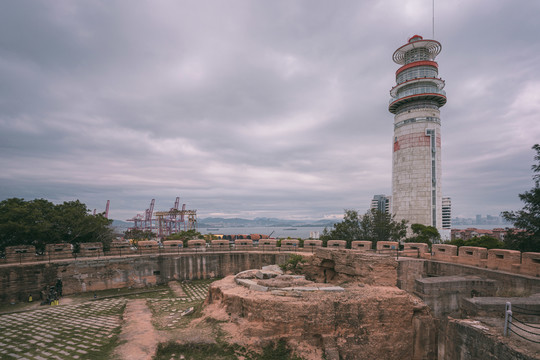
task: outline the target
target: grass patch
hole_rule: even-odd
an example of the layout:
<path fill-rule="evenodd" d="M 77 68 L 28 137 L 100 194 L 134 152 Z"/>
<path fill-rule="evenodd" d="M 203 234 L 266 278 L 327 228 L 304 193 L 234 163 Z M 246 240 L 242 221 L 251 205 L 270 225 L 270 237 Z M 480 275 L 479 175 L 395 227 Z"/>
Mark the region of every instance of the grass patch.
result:
<path fill-rule="evenodd" d="M 235 347 L 229 345 L 219 344 L 180 344 L 173 342 L 159 344 L 154 359 L 157 360 L 161 360 L 180 359 L 182 355 L 187 359 L 192 360 L 205 360 L 209 359 L 222 360 L 237 360 L 238 358 Z"/>
<path fill-rule="evenodd" d="M 268 345 L 263 348 L 263 353 L 255 359 L 258 360 L 303 360 L 300 358 L 293 354 L 292 350 L 288 347 L 286 342 L 284 339 L 280 339 L 278 342 Z"/>
<path fill-rule="evenodd" d="M 247 350 L 239 345 L 220 342 L 213 344 L 195 344 L 191 343 L 185 344 L 181 344 L 174 342 L 162 343 L 158 345 L 157 351 L 154 360 L 165 360 L 180 359 L 182 355 L 186 360 L 205 360 L 209 359 L 222 360 L 237 360 L 241 358 L 247 360 L 302 360 L 302 358 L 296 356 L 287 345 L 285 340 L 281 338 L 278 342 L 270 344 L 262 349 L 264 351 L 260 354 Z"/>

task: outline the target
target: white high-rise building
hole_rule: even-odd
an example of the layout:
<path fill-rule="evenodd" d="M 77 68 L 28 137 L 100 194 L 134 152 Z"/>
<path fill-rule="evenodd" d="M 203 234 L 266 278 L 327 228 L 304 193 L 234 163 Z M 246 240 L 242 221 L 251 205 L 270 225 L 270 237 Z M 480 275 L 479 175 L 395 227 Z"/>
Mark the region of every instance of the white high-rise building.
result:
<path fill-rule="evenodd" d="M 374 209 L 383 212 L 390 213 L 391 211 L 391 196 L 387 196 L 387 195 L 382 194 L 380 195 L 374 195 L 373 199 L 371 201 L 370 209 Z"/>
<path fill-rule="evenodd" d="M 443 197 L 442 200 L 442 228 L 445 229 L 451 229 L 452 222 L 451 221 L 451 198 L 449 197 Z"/>
<path fill-rule="evenodd" d="M 401 66 L 396 72 L 396 84 L 390 91 L 389 111 L 394 114 L 392 201 L 392 212 L 397 220 L 405 219 L 410 224 L 417 223 L 442 229 L 441 148 L 441 125 L 439 108 L 446 104 L 446 95 L 443 89 L 445 82 L 438 75 L 438 64 L 434 60 L 441 50 L 441 44 L 434 40 L 426 40 L 415 34 L 407 43 L 396 50 L 393 55 L 393 61 Z"/>

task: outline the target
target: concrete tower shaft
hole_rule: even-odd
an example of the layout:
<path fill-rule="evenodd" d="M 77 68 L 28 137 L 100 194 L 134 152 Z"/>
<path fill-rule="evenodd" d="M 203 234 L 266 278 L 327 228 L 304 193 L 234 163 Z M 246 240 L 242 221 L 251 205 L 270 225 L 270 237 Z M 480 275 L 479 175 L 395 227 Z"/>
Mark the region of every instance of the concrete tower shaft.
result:
<path fill-rule="evenodd" d="M 421 36 L 415 35 L 409 41 L 394 52 L 393 61 L 402 66 L 396 71 L 396 84 L 390 91 L 389 111 L 394 114 L 393 163 L 392 192 L 392 212 L 398 220 L 405 219 L 411 224 L 416 223 L 442 228 L 441 150 L 441 125 L 439 108 L 446 103 L 446 95 L 443 89 L 445 84 L 438 76 L 438 65 L 434 60 L 441 50 L 440 42 L 432 40 L 424 40 Z"/>

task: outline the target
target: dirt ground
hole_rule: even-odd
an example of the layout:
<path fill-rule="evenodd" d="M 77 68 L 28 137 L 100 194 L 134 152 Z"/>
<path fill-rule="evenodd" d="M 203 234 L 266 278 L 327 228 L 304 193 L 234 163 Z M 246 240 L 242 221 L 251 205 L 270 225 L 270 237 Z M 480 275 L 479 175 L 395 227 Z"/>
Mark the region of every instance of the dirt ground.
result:
<path fill-rule="evenodd" d="M 152 324 L 152 313 L 146 304 L 146 300 L 142 299 L 137 299 L 128 301 L 124 314 L 124 325 L 119 339 L 122 344 L 115 349 L 116 358 L 128 360 L 151 360 L 156 350 L 158 343 L 162 341 L 162 337 L 157 330 L 155 330 Z"/>

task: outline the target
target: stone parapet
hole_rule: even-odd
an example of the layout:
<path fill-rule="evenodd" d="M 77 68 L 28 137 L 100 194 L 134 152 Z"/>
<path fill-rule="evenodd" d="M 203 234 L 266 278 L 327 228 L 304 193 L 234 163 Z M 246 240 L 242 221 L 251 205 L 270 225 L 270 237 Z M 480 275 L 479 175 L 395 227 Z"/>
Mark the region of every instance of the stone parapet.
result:
<path fill-rule="evenodd" d="M 45 248 L 46 257 L 51 260 L 64 259 L 69 259 L 73 257 L 72 250 L 72 245 L 68 243 L 61 243 L 59 244 L 47 244 Z"/>
<path fill-rule="evenodd" d="M 514 250 L 496 249 L 488 250 L 487 267 L 490 269 L 508 271 L 512 271 L 513 266 L 521 264 L 521 252 Z"/>
<path fill-rule="evenodd" d="M 235 249 L 238 250 L 246 251 L 250 251 L 254 250 L 253 243 L 253 241 L 249 239 L 237 239 L 235 242 Z"/>
<path fill-rule="evenodd" d="M 285 239 L 281 241 L 281 250 L 284 251 L 298 251 L 299 249 L 299 240 L 293 239 Z"/>
<path fill-rule="evenodd" d="M 191 239 L 193 240 L 188 240 L 188 249 L 193 250 L 199 251 L 207 249 L 206 248 L 206 241 L 203 239 Z"/>
<path fill-rule="evenodd" d="M 157 241 L 153 240 L 148 240 L 146 241 L 139 241 L 137 244 L 137 248 L 139 253 L 144 254 L 155 254 L 159 252 L 159 245 Z"/>
<path fill-rule="evenodd" d="M 302 249 L 303 251 L 307 251 L 314 252 L 315 249 L 318 248 L 322 247 L 322 240 L 304 240 L 303 248 Z"/>
<path fill-rule="evenodd" d="M 230 249 L 229 241 L 227 240 L 212 240 L 211 243 L 211 249 L 214 251 L 226 251 Z"/>
<path fill-rule="evenodd" d="M 470 298 L 471 296 L 480 296 L 484 297 L 491 296 L 495 296 L 497 289 L 495 280 L 485 279 L 478 276 L 442 276 L 438 277 L 432 277 L 416 279 L 415 294 L 426 303 L 437 317 L 456 311 L 460 308 L 461 301 L 465 298 Z"/>
<path fill-rule="evenodd" d="M 370 241 L 352 241 L 351 244 L 351 248 L 352 250 L 363 251 L 367 251 L 372 249 L 372 242 Z"/>
<path fill-rule="evenodd" d="M 163 246 L 161 250 L 165 253 L 176 253 L 182 250 L 183 246 L 183 241 L 181 240 L 166 240 L 162 242 Z"/>
<path fill-rule="evenodd" d="M 383 253 L 386 252 L 397 251 L 399 248 L 399 244 L 398 242 L 390 241 L 378 241 L 376 246 L 376 250 Z"/>
<path fill-rule="evenodd" d="M 131 246 L 129 242 L 112 242 L 110 246 L 110 247 L 109 251 L 105 253 L 105 255 L 110 256 L 118 256 L 127 255 L 133 253 L 133 250 L 131 250 Z"/>
<path fill-rule="evenodd" d="M 434 260 L 451 261 L 452 261 L 453 257 L 456 257 L 458 252 L 458 247 L 454 245 L 442 244 L 433 244 L 432 247 L 432 257 Z"/>
<path fill-rule="evenodd" d="M 103 256 L 103 244 L 100 242 L 95 242 L 91 243 L 81 243 L 80 245 L 80 249 L 79 256 L 82 257 L 90 257 Z"/>
<path fill-rule="evenodd" d="M 459 248 L 459 249 L 457 258 L 453 257 L 452 259 L 461 264 L 470 265 L 475 266 L 486 267 L 487 263 L 487 258 L 488 252 L 486 248 L 467 246 L 463 246 Z"/>
<path fill-rule="evenodd" d="M 265 251 L 268 250 L 276 250 L 277 248 L 277 240 L 275 239 L 263 239 L 259 241 L 258 249 Z"/>
<path fill-rule="evenodd" d="M 344 240 L 328 240 L 327 244 L 327 248 L 334 249 L 345 249 L 346 247 L 346 241 Z"/>
<path fill-rule="evenodd" d="M 521 265 L 519 269 L 519 273 L 526 275 L 534 276 L 536 277 L 540 277 L 540 253 L 532 252 L 523 252 L 522 255 L 522 260 Z"/>
<path fill-rule="evenodd" d="M 404 249 L 402 253 L 400 255 L 404 256 L 417 257 L 423 257 L 423 253 L 424 254 L 429 252 L 428 244 L 424 243 L 404 243 Z"/>
<path fill-rule="evenodd" d="M 20 245 L 16 246 L 9 246 L 5 248 L 6 263 L 16 263 L 29 262 L 36 261 L 36 251 L 35 246 L 31 245 Z"/>

